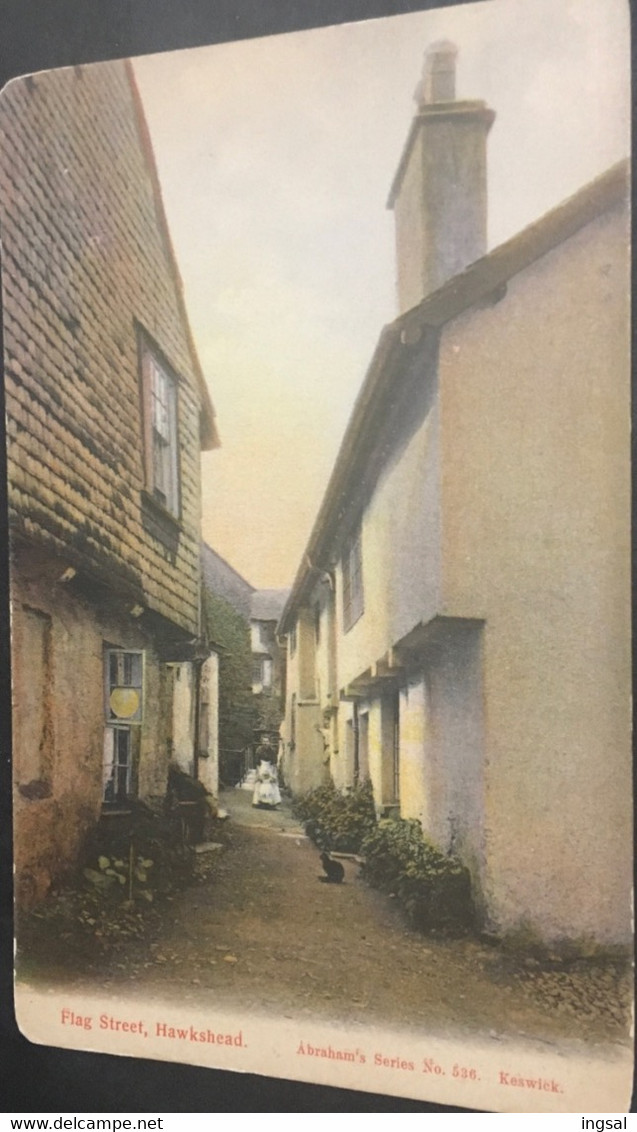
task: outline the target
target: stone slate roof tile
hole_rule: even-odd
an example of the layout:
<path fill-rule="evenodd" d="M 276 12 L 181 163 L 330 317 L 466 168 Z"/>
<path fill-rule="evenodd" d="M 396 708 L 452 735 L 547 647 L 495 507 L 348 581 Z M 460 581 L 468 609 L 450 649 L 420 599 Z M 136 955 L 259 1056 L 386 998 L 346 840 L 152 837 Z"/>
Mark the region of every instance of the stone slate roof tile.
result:
<path fill-rule="evenodd" d="M 63 554 L 73 547 L 86 568 L 107 569 L 113 577 L 136 578 L 148 604 L 190 633 L 198 627 L 199 515 L 199 444 L 202 389 L 162 215 L 147 144 L 127 66 L 120 62 L 48 73 L 12 83 L 0 97 L 0 219 L 2 224 L 10 519 L 14 536 L 37 541 Z M 153 337 L 179 377 L 180 448 L 182 513 L 179 545 L 174 555 L 143 527 L 142 500 L 144 480 L 136 321 Z"/>
<path fill-rule="evenodd" d="M 232 566 L 207 544 L 203 543 L 201 549 L 201 558 L 203 582 L 211 592 L 223 598 L 239 613 L 247 619 L 250 617 L 251 601 L 254 589 Z"/>
<path fill-rule="evenodd" d="M 273 621 L 278 622 L 290 592 L 290 589 L 265 589 L 256 591 L 252 596 L 251 615 L 252 620 Z"/>

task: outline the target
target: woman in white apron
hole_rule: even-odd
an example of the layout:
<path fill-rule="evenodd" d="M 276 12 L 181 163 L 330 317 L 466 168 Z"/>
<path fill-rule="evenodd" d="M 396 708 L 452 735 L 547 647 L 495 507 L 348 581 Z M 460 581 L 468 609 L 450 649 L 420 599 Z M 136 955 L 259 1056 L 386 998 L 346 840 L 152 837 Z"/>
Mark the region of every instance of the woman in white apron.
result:
<path fill-rule="evenodd" d="M 273 808 L 281 802 L 281 796 L 278 784 L 278 775 L 276 765 L 271 759 L 274 753 L 267 736 L 257 749 L 257 755 L 259 759 L 252 802 L 253 807 L 264 806 Z"/>

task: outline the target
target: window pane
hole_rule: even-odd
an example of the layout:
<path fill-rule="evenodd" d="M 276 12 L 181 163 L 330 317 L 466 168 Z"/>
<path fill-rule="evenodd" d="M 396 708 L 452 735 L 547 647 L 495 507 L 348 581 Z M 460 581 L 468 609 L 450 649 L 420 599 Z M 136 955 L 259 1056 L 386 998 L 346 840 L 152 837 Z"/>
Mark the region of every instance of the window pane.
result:
<path fill-rule="evenodd" d="M 116 732 L 116 766 L 117 773 L 116 790 L 116 795 L 118 799 L 123 799 L 128 795 L 130 787 L 130 732 L 119 729 Z"/>
<path fill-rule="evenodd" d="M 343 620 L 345 632 L 351 627 L 364 611 L 364 599 L 362 569 L 362 553 L 361 532 L 360 525 L 356 532 L 350 539 L 343 550 L 342 563 L 343 593 Z"/>
<path fill-rule="evenodd" d="M 119 686 L 140 688 L 142 681 L 142 653 L 126 652 L 121 654 L 122 660 L 122 669 L 121 676 L 118 682 Z"/>
<path fill-rule="evenodd" d="M 105 659 L 105 708 L 106 720 L 111 723 L 119 721 L 129 723 L 141 723 L 143 714 L 143 655 L 141 651 L 108 650 Z"/>
<path fill-rule="evenodd" d="M 129 729 L 107 727 L 105 731 L 103 775 L 104 787 L 104 801 L 108 803 L 125 801 L 130 793 L 132 760 L 131 755 L 131 733 Z"/>
<path fill-rule="evenodd" d="M 172 513 L 177 515 L 179 507 L 178 474 L 177 386 L 174 377 L 147 348 L 145 356 L 144 379 L 147 384 L 147 404 L 150 419 L 146 421 L 147 458 L 150 464 L 148 471 L 149 482 L 148 487 L 156 500 Z"/>
<path fill-rule="evenodd" d="M 105 801 L 113 801 L 113 792 L 112 785 L 114 765 L 114 734 L 112 728 L 106 728 L 104 735 L 103 762 L 103 795 Z"/>
<path fill-rule="evenodd" d="M 153 427 L 164 440 L 169 441 L 170 435 L 170 423 L 168 377 L 158 366 L 154 359 L 151 362 L 152 403 Z"/>
<path fill-rule="evenodd" d="M 131 668 L 131 675 L 130 684 L 134 687 L 140 688 L 142 684 L 142 662 L 143 658 L 141 653 L 129 653 Z"/>

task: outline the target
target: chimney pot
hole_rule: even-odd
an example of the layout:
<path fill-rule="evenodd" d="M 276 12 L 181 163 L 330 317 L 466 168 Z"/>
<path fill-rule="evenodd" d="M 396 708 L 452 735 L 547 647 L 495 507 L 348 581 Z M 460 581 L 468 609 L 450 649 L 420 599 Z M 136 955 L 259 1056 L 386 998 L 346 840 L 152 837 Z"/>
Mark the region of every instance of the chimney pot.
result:
<path fill-rule="evenodd" d="M 397 279 L 400 310 L 405 312 L 485 253 L 487 245 L 487 206 L 486 139 L 495 116 L 482 100 L 455 100 L 456 45 L 446 39 L 431 43 L 426 51 L 421 81 L 416 92 L 417 109 L 390 192 L 388 204 L 395 214 L 397 245 Z"/>
<path fill-rule="evenodd" d="M 425 53 L 422 79 L 417 88 L 415 98 L 419 106 L 428 105 L 434 103 L 455 101 L 455 95 L 456 59 L 458 52 L 455 44 L 448 40 L 441 40 L 429 45 Z"/>

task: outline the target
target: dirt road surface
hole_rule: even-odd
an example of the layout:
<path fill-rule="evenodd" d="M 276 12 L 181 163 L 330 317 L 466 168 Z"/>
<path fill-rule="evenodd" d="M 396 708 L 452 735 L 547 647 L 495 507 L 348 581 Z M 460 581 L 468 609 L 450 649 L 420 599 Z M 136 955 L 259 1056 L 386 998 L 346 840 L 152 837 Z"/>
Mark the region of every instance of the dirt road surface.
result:
<path fill-rule="evenodd" d="M 252 808 L 250 792 L 235 789 L 221 796 L 231 816 L 223 831 L 225 846 L 198 855 L 198 881 L 167 903 L 161 926 L 152 939 L 141 941 L 109 963 L 103 960 L 84 972 L 73 972 L 76 989 L 131 990 L 147 997 L 301 1019 L 305 1017 L 365 1025 L 379 1023 L 449 1036 L 471 1033 L 538 1041 L 547 1046 L 560 1042 L 616 1047 L 627 1042 L 628 977 L 617 964 L 541 967 L 536 960 L 510 957 L 497 948 L 473 939 L 449 939 L 422 935 L 408 929 L 394 900 L 367 887 L 354 861 L 346 861 L 343 885 L 322 884 L 319 856 L 284 802 L 275 812 Z M 39 971 L 39 977 L 60 983 L 61 971 Z"/>

